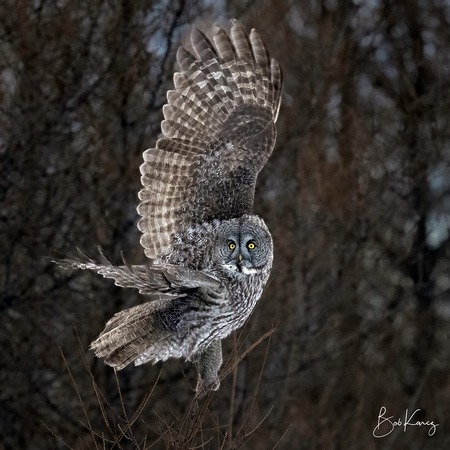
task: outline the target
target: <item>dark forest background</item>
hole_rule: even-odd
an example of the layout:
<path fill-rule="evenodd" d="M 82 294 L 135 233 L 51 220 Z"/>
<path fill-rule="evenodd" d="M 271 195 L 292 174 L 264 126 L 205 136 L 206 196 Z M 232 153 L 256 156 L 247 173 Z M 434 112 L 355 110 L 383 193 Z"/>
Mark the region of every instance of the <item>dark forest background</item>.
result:
<path fill-rule="evenodd" d="M 179 1 L 2 0 L 0 12 L 0 449 L 88 448 L 152 448 L 343 449 L 450 449 L 450 240 L 450 3 L 444 0 L 300 1 L 285 0 Z M 235 16 L 249 30 L 255 26 L 284 70 L 285 85 L 276 148 L 259 178 L 255 209 L 272 230 L 276 257 L 270 283 L 246 327 L 225 341 L 224 354 L 228 371 L 219 391 L 195 405 L 193 401 L 196 373 L 191 364 L 175 360 L 154 366 L 129 367 L 116 375 L 87 349 L 114 313 L 144 301 L 144 297 L 91 273 L 63 271 L 45 258 L 63 254 L 76 255 L 76 246 L 96 258 L 99 244 L 117 261 L 122 249 L 131 263 L 145 263 L 136 225 L 142 151 L 154 145 L 159 133 L 166 90 L 172 88 L 176 48 L 187 41 L 193 24 L 210 34 L 214 23 L 225 25 Z M 429 426 L 401 428 L 378 440 L 372 435 L 381 406 L 397 419 L 420 408 L 414 419 L 439 423 L 435 435 L 428 436 Z"/>

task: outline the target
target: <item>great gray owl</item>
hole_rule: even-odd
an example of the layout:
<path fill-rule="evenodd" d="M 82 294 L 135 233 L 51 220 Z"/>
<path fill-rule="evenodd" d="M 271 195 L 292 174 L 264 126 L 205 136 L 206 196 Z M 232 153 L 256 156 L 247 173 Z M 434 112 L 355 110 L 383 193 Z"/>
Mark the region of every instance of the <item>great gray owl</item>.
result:
<path fill-rule="evenodd" d="M 218 372 L 222 363 L 221 340 L 242 325 L 250 315 L 261 295 L 270 273 L 273 257 L 272 238 L 263 220 L 252 214 L 256 178 L 272 151 L 276 136 L 275 123 L 279 112 L 282 82 L 281 70 L 277 62 L 270 58 L 263 41 L 254 29 L 248 36 L 237 21 L 233 21 L 230 36 L 219 26 L 213 38 L 215 46 L 196 28 L 190 37 L 196 57 L 180 46 L 176 57 L 182 70 L 174 75 L 175 90 L 167 92 L 168 104 L 164 106 L 163 137 L 157 141 L 156 147 L 145 151 L 141 170 L 143 187 L 139 194 L 138 212 L 142 217 L 137 226 L 142 232 L 141 242 L 147 257 L 153 260 L 147 265 L 130 266 L 124 258 L 124 266 L 115 265 L 102 253 L 105 264 L 67 259 L 55 262 L 64 267 L 94 270 L 105 277 L 114 279 L 117 286 L 138 288 L 141 294 L 159 294 L 159 299 L 147 302 L 116 314 L 91 346 L 96 355 L 115 368 L 122 369 L 133 361 L 136 365 L 181 357 L 196 363 L 199 374 L 198 390 L 218 389 L 219 383 Z"/>

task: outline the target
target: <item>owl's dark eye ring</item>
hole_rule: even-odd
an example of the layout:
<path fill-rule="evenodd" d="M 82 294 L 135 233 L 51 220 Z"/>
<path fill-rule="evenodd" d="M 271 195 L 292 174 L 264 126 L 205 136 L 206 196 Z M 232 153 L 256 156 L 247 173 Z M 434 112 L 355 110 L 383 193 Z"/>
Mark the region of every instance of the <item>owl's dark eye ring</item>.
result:
<path fill-rule="evenodd" d="M 251 250 L 255 249 L 256 246 L 255 243 L 252 241 L 247 244 L 247 248 Z"/>
<path fill-rule="evenodd" d="M 229 248 L 232 250 L 234 250 L 236 248 L 236 244 L 234 242 L 230 242 L 229 244 Z"/>

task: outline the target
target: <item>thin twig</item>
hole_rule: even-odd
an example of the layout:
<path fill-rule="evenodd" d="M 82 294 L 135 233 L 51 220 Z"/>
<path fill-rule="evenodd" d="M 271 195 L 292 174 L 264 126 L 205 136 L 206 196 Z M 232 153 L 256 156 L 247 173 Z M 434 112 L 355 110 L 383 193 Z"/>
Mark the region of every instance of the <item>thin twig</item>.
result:
<path fill-rule="evenodd" d="M 99 448 L 96 441 L 95 436 L 96 436 L 94 432 L 87 412 L 80 392 L 74 378 L 67 361 L 63 352 L 61 348 L 60 347 L 60 351 L 68 372 L 77 395 L 81 406 L 88 425 L 87 427 L 90 431 L 96 448 L 97 450 Z"/>

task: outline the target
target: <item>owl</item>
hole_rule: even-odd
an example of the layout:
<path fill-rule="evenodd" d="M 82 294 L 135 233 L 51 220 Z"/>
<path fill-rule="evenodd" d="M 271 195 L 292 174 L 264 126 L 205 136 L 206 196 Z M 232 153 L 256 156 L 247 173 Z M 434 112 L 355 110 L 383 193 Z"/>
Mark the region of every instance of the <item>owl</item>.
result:
<path fill-rule="evenodd" d="M 244 324 L 261 296 L 271 270 L 273 258 L 273 246 L 270 232 L 262 219 L 252 214 L 256 179 L 271 153 L 276 139 L 276 122 L 281 101 L 282 75 L 278 63 L 270 57 L 263 41 L 254 29 L 248 36 L 237 21 L 232 21 L 230 35 L 218 26 L 211 42 L 200 30 L 194 29 L 190 37 L 195 55 L 180 46 L 176 59 L 181 69 L 174 77 L 175 89 L 167 92 L 168 103 L 163 107 L 162 138 L 143 154 L 144 162 L 140 167 L 142 187 L 139 193 L 140 203 L 137 210 L 141 218 L 137 226 L 142 233 L 141 242 L 149 262 L 143 265 L 130 265 L 123 256 L 123 265 L 116 265 L 100 250 L 103 260 L 100 265 L 92 260 L 67 259 L 56 261 L 61 267 L 93 270 L 104 277 L 114 279 L 117 286 L 138 288 L 141 294 L 153 294 L 151 300 L 114 315 L 91 347 L 97 357 L 119 370 L 132 363 L 136 365 L 176 358 L 183 358 L 194 363 L 198 371 L 197 391 L 207 392 L 219 388 L 219 372 L 222 362 L 221 341 Z"/>

